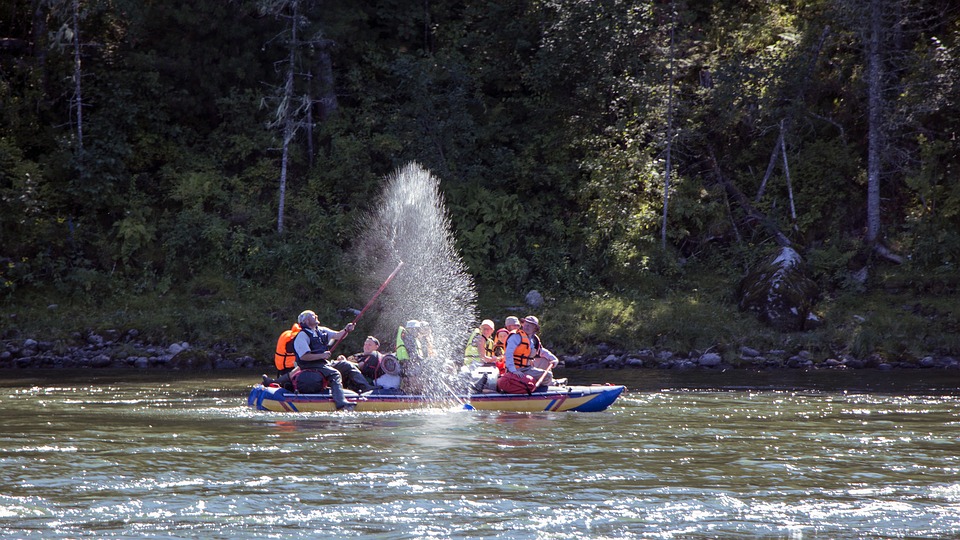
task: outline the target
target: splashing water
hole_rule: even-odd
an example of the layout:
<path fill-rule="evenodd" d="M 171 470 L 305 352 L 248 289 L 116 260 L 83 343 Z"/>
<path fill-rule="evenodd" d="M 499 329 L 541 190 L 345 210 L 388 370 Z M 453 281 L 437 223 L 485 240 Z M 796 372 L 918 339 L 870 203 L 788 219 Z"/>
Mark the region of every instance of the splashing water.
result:
<path fill-rule="evenodd" d="M 393 342 L 398 328 L 410 320 L 426 321 L 431 329 L 434 354 L 424 367 L 428 374 L 449 372 L 449 362 L 459 366 L 470 330 L 476 322 L 476 294 L 473 281 L 454 246 L 454 238 L 439 188 L 439 180 L 417 163 L 409 163 L 387 178 L 382 196 L 359 239 L 361 266 L 376 276 L 387 276 L 402 259 L 404 265 L 381 298 L 378 329 L 385 334 L 383 353 L 395 350 L 385 345 Z M 426 393 L 449 394 L 440 380 L 432 385 L 422 380 Z"/>

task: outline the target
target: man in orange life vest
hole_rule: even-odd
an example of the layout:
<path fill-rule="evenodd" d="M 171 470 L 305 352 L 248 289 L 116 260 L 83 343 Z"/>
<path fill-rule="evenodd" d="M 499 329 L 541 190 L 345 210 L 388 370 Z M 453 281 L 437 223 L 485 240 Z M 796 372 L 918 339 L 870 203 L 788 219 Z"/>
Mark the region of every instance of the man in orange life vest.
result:
<path fill-rule="evenodd" d="M 521 325 L 519 330 L 509 335 L 504 355 L 505 359 L 505 366 L 508 371 L 532 376 L 535 380 L 539 380 L 541 376 L 544 376 L 540 386 L 553 384 L 552 369 L 558 364 L 559 360 L 554 354 L 542 347 L 538 334 L 540 326 L 537 316 L 529 315 L 520 321 Z"/>

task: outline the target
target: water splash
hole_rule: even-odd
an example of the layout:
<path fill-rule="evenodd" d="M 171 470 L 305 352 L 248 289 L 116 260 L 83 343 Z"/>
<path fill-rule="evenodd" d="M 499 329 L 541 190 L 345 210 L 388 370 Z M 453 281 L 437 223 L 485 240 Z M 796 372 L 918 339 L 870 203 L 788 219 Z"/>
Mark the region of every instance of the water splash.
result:
<path fill-rule="evenodd" d="M 427 367 L 428 371 L 444 370 L 443 363 L 452 361 L 459 365 L 467 337 L 476 320 L 476 295 L 474 283 L 454 245 L 454 237 L 437 178 L 419 164 L 411 162 L 388 177 L 380 199 L 358 239 L 360 265 L 375 276 L 387 276 L 401 259 L 405 264 L 381 298 L 377 329 L 387 338 L 380 340 L 393 346 L 398 327 L 410 320 L 426 321 L 432 330 L 434 355 Z M 441 387 L 423 390 L 444 394 Z M 383 351 L 394 349 L 384 346 Z"/>

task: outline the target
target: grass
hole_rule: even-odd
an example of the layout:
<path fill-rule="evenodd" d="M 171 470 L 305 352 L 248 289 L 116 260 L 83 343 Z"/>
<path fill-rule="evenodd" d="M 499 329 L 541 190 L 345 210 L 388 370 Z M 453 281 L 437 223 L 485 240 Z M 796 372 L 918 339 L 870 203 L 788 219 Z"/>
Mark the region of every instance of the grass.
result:
<path fill-rule="evenodd" d="M 759 350 L 809 351 L 816 361 L 848 354 L 860 359 L 874 354 L 890 360 L 915 360 L 927 355 L 960 355 L 960 312 L 955 277 L 920 275 L 898 268 L 880 272 L 864 292 L 844 291 L 827 295 L 814 307 L 825 323 L 819 328 L 806 332 L 779 333 L 758 322 L 752 314 L 738 311 L 733 297 L 737 276 L 723 275 L 708 269 L 691 268 L 681 277 L 665 278 L 648 275 L 638 286 L 614 291 L 601 291 L 577 297 L 551 298 L 537 314 L 541 318 L 544 343 L 554 351 L 568 354 L 597 355 L 603 348 L 627 352 L 650 348 L 682 354 L 711 350 L 734 362 L 742 345 Z M 120 291 L 64 297 L 52 291 L 26 291 L 4 303 L 0 316 L 0 337 L 7 339 L 75 340 L 77 333 L 138 330 L 143 341 L 161 344 L 186 340 L 196 347 L 226 346 L 239 355 L 249 355 L 269 363 L 277 337 L 304 307 L 316 310 L 323 320 L 335 325 L 348 323 L 335 310 L 350 305 L 349 287 L 317 287 L 317 292 L 305 290 L 303 284 L 294 280 L 274 289 L 240 284 L 216 275 L 197 276 L 181 287 L 172 287 L 164 293 Z M 509 308 L 522 305 L 522 299 L 480 289 L 479 316 L 500 321 L 507 315 L 527 315 Z M 360 347 L 362 336 L 351 336 L 345 348 Z"/>

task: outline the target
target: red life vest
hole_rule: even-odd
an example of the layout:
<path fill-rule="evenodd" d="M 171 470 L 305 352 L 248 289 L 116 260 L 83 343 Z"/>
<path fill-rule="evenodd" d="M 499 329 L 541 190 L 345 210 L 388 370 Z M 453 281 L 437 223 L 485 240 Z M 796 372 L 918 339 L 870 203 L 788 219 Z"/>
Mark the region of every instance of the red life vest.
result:
<path fill-rule="evenodd" d="M 290 330 L 284 331 L 280 336 L 276 345 L 275 358 L 275 365 L 278 371 L 288 371 L 294 368 L 296 357 L 293 345 L 294 338 L 301 330 L 300 324 L 294 323 Z"/>

